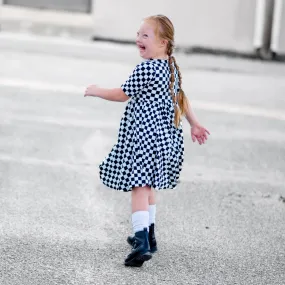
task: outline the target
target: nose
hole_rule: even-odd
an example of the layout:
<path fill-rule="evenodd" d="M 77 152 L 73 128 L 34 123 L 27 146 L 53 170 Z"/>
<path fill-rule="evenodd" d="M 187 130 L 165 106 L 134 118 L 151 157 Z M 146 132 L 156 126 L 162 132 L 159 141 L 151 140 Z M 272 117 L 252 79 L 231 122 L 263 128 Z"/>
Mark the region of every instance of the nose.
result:
<path fill-rule="evenodd" d="M 140 35 L 137 35 L 136 38 L 136 43 L 138 44 L 140 41 Z"/>

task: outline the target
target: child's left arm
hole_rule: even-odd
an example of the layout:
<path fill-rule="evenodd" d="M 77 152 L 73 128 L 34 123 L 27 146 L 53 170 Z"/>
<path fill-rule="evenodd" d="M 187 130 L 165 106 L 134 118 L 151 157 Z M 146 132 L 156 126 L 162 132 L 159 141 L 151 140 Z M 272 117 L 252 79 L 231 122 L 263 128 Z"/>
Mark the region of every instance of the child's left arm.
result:
<path fill-rule="evenodd" d="M 106 100 L 120 102 L 124 102 L 128 100 L 129 99 L 129 95 L 128 97 L 121 88 L 105 89 L 107 88 L 99 88 L 98 86 L 94 85 L 90 85 L 86 90 L 84 96 L 85 97 L 89 96 L 94 97 L 98 97 Z"/>
<path fill-rule="evenodd" d="M 198 122 L 198 119 L 197 119 L 191 106 L 187 100 L 188 107 L 187 105 L 187 110 L 185 114 L 185 116 L 191 127 L 191 136 L 194 143 L 197 140 L 200 145 L 205 143 L 207 139 L 207 135 L 210 135 L 210 132 Z"/>

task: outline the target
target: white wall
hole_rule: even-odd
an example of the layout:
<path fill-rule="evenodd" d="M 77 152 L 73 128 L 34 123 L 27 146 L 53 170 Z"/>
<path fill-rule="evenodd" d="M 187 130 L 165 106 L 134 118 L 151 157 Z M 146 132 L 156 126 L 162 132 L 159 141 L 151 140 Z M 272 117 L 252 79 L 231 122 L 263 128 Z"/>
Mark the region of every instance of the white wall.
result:
<path fill-rule="evenodd" d="M 276 0 L 275 3 L 275 10 L 273 26 L 273 30 L 272 37 L 271 39 L 272 43 L 271 47 L 274 52 L 279 53 L 284 55 L 285 53 L 285 4 L 283 0 Z"/>
<path fill-rule="evenodd" d="M 283 11 L 281 25 L 280 33 L 279 44 L 279 52 L 283 54 L 285 54 L 285 4 L 283 7 Z"/>
<path fill-rule="evenodd" d="M 4 2 L 8 5 L 9 5 L 29 8 L 27 7 L 34 8 L 51 10 L 68 11 L 75 12 L 88 13 L 90 9 L 89 0 L 48 0 L 50 1 L 44 0 L 8 0 Z M 0 4 L 4 0 L 0 0 Z"/>
<path fill-rule="evenodd" d="M 165 14 L 172 20 L 176 30 L 176 45 L 187 47 L 196 46 L 248 52 L 253 50 L 253 40 L 255 9 L 255 0 L 214 0 L 175 0 L 145 0 L 141 2 L 130 0 L 96 0 L 94 10 L 95 35 L 100 37 L 124 40 L 134 40 L 137 30 L 142 19 L 147 16 L 154 14 Z"/>

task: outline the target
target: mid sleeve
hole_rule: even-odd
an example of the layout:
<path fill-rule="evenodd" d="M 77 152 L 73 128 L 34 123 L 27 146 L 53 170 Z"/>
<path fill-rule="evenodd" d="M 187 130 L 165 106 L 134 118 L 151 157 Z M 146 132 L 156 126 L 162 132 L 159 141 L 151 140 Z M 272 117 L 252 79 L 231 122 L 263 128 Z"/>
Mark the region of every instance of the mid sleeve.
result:
<path fill-rule="evenodd" d="M 131 97 L 139 93 L 145 87 L 149 84 L 154 77 L 155 72 L 151 64 L 147 63 L 144 62 L 136 66 L 136 67 L 133 72 L 127 80 L 126 82 L 121 85 L 121 89 L 124 91 L 127 96 Z"/>

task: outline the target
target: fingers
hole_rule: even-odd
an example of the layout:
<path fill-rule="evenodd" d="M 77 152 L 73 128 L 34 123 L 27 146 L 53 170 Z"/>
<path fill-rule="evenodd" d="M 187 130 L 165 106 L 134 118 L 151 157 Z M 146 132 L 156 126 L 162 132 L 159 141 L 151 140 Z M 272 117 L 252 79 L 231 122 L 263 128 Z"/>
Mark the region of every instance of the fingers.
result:
<path fill-rule="evenodd" d="M 84 97 L 88 96 L 92 97 L 96 97 L 97 93 L 97 85 L 92 85 L 88 86 L 85 92 L 85 93 Z"/>
<path fill-rule="evenodd" d="M 84 96 L 85 97 L 89 96 L 90 91 L 89 93 L 89 87 L 87 87 L 85 91 Z"/>
<path fill-rule="evenodd" d="M 201 136 L 205 142 L 206 139 L 207 141 L 207 136 L 206 133 L 202 134 Z"/>
<path fill-rule="evenodd" d="M 201 135 L 207 139 L 207 134 L 210 135 L 210 133 L 206 128 L 202 128 L 201 131 L 202 134 Z"/>
<path fill-rule="evenodd" d="M 191 135 L 193 143 L 194 142 L 197 140 L 197 142 L 201 145 L 206 143 L 207 137 L 206 135 L 201 135 L 199 136 L 195 135 Z"/>
<path fill-rule="evenodd" d="M 195 142 L 197 139 L 197 142 L 201 145 L 203 142 L 202 138 L 200 137 L 202 136 L 193 135 L 192 138 L 193 142 Z M 194 136 L 194 140 L 193 141 L 193 136 Z"/>
<path fill-rule="evenodd" d="M 200 136 L 201 145 L 202 144 L 204 144 L 208 138 L 207 135 L 207 134 L 210 135 L 209 131 L 207 129 L 203 128 L 202 133 Z"/>

